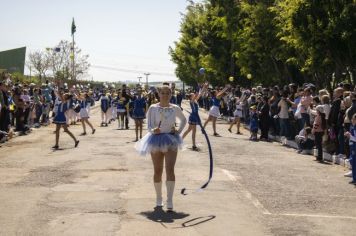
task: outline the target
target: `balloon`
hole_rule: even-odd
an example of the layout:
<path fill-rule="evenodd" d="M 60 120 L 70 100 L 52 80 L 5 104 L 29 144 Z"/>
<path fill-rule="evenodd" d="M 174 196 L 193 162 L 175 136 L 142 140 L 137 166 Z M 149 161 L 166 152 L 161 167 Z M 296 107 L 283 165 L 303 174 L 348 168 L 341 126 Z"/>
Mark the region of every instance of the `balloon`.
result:
<path fill-rule="evenodd" d="M 251 74 L 247 74 L 247 79 L 250 79 L 248 80 L 252 79 L 252 75 Z"/>
<path fill-rule="evenodd" d="M 201 75 L 205 74 L 205 68 L 201 68 L 200 67 L 199 72 Z"/>
<path fill-rule="evenodd" d="M 229 79 L 230 82 L 233 82 L 234 81 L 234 77 L 232 76 L 230 76 Z"/>

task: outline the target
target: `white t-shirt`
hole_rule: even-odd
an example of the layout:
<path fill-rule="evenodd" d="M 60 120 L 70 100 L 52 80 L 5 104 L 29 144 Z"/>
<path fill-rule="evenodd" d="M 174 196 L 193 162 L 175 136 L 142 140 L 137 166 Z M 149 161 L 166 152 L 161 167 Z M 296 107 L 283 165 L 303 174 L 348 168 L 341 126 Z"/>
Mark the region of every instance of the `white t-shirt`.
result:
<path fill-rule="evenodd" d="M 174 128 L 175 127 L 176 119 L 177 117 L 180 121 L 179 126 L 178 133 L 182 132 L 187 122 L 186 118 L 182 112 L 181 108 L 174 104 L 170 104 L 170 106 L 168 107 L 161 107 L 158 103 L 150 106 L 147 113 L 147 121 L 148 131 L 152 133 L 153 133 L 153 129 L 160 127 L 160 132 L 163 133 L 170 133 L 173 127 Z"/>
<path fill-rule="evenodd" d="M 25 102 L 30 102 L 30 96 L 28 95 L 21 95 L 22 100 Z"/>
<path fill-rule="evenodd" d="M 330 112 L 331 108 L 330 104 L 324 104 L 323 107 L 325 115 L 325 118 L 328 119 Z"/>
<path fill-rule="evenodd" d="M 281 107 L 281 109 L 278 115 L 279 117 L 279 118 L 283 119 L 287 119 L 289 118 L 288 109 L 289 109 L 286 101 L 283 100 L 283 98 L 279 101 L 278 106 L 279 107 Z"/>

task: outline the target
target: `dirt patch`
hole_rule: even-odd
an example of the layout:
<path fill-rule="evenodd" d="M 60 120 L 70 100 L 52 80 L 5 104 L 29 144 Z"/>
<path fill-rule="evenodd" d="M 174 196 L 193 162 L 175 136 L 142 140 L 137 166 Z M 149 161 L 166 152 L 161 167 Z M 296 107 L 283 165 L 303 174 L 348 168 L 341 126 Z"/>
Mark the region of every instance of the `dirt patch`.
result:
<path fill-rule="evenodd" d="M 78 171 L 68 169 L 70 165 L 71 166 L 75 163 L 71 162 L 70 163 L 66 163 L 62 165 L 54 167 L 50 166 L 37 168 L 30 171 L 28 176 L 24 179 L 14 184 L 16 186 L 33 186 L 52 187 L 56 186 L 60 184 L 68 184 L 73 183 L 73 179 L 74 179 L 79 175 Z"/>

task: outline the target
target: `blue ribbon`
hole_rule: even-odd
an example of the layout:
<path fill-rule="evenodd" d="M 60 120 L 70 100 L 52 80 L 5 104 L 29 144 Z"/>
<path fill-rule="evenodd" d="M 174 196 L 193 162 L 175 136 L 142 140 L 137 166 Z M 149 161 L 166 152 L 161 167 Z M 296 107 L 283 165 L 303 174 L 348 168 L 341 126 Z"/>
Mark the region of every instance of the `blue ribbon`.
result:
<path fill-rule="evenodd" d="M 208 146 L 210 162 L 209 178 L 207 182 L 200 187 L 200 188 L 196 190 L 202 190 L 206 188 L 210 182 L 211 178 L 212 180 L 213 170 L 213 157 L 212 150 L 211 146 L 210 141 L 206 132 L 204 128 L 201 123 L 201 120 L 198 113 L 197 112 L 198 119 L 198 123 L 205 138 Z M 186 188 L 184 188 L 181 190 L 181 194 L 183 195 L 187 195 L 186 190 Z M 191 112 L 187 111 L 187 112 L 191 114 Z"/>

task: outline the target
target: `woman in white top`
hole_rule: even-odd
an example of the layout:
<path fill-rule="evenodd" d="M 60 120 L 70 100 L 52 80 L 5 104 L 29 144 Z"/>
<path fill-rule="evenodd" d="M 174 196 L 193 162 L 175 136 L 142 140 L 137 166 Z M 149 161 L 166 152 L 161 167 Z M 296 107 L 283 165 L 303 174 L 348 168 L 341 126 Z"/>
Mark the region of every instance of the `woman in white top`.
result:
<path fill-rule="evenodd" d="M 172 92 L 169 86 L 163 86 L 159 91 L 160 102 L 149 107 L 147 114 L 147 124 L 149 133 L 144 136 L 135 146 L 136 150 L 142 155 L 151 154 L 151 156 L 154 168 L 154 184 L 156 192 L 156 206 L 163 206 L 162 193 L 162 181 L 163 165 L 165 160 L 167 196 L 167 207 L 168 211 L 173 211 L 173 195 L 175 183 L 175 177 L 174 168 L 177 156 L 178 148 L 181 148 L 183 143 L 182 139 L 179 134 L 182 132 L 187 122 L 185 117 L 183 114 L 181 109 L 176 105 L 169 103 L 172 95 Z M 176 119 L 177 117 L 180 121 L 178 129 L 175 128 Z"/>
<path fill-rule="evenodd" d="M 235 100 L 236 104 L 236 108 L 233 114 L 234 115 L 234 119 L 230 126 L 228 130 L 231 134 L 232 130 L 232 128 L 235 123 L 237 126 L 237 134 L 243 134 L 240 131 L 240 124 L 243 113 L 242 112 L 242 105 L 239 97 L 236 97 Z"/>

